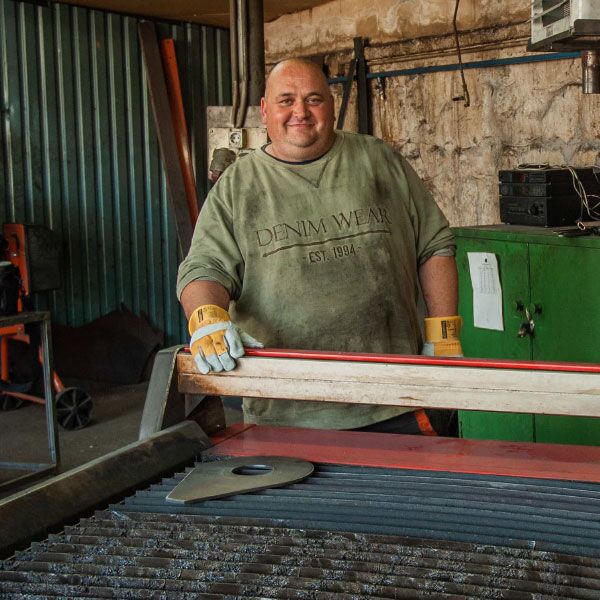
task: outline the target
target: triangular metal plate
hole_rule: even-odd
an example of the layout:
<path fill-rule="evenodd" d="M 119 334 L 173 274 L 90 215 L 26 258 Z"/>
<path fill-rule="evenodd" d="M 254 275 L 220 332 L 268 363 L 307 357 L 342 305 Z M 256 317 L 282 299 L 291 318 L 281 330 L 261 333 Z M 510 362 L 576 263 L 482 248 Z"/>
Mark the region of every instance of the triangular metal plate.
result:
<path fill-rule="evenodd" d="M 314 467 L 312 463 L 300 459 L 272 456 L 254 456 L 221 460 L 199 464 L 167 495 L 166 500 L 170 502 L 182 504 L 191 503 L 282 486 L 300 481 L 313 473 Z"/>

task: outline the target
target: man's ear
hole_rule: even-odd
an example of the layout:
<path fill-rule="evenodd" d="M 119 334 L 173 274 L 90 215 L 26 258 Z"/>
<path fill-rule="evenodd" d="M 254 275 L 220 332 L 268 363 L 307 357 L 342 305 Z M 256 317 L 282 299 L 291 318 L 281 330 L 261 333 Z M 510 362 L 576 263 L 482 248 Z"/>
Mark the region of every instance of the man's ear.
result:
<path fill-rule="evenodd" d="M 265 97 L 262 97 L 260 103 L 260 108 L 261 122 L 266 125 L 266 102 Z"/>

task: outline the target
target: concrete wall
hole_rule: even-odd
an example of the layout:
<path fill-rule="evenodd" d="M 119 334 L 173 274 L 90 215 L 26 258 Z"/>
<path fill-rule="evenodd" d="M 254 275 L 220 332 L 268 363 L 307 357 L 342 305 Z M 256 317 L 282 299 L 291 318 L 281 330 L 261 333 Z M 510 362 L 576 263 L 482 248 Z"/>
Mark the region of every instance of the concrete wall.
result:
<path fill-rule="evenodd" d="M 453 225 L 473 225 L 499 222 L 497 170 L 525 163 L 571 164 L 577 166 L 595 164 L 600 146 L 600 96 L 581 94 L 580 62 L 577 58 L 557 61 L 474 69 L 465 71 L 471 102 L 468 108 L 452 98 L 463 93 L 459 72 L 444 72 L 370 80 L 374 120 L 374 134 L 391 143 L 410 160 L 434 195 Z M 457 63 L 452 23 L 454 4 L 451 0 L 381 0 L 369 3 L 356 0 L 337 0 L 311 10 L 283 17 L 265 26 L 267 60 L 270 64 L 288 56 L 307 56 L 323 54 L 332 76 L 345 75 L 354 36 L 369 37 L 370 46 L 366 51 L 370 72 Z M 463 62 L 525 56 L 529 27 L 529 0 L 461 0 L 458 16 Z M 345 128 L 357 129 L 353 96 Z M 332 91 L 339 106 L 343 85 L 333 84 Z"/>

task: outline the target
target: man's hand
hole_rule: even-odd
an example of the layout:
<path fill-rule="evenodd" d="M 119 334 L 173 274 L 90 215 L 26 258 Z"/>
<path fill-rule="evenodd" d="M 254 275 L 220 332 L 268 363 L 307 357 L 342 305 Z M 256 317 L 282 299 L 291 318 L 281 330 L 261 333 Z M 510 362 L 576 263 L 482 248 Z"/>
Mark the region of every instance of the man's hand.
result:
<path fill-rule="evenodd" d="M 242 331 L 231 322 L 228 312 L 217 305 L 209 304 L 195 308 L 190 317 L 188 327 L 191 336 L 190 348 L 198 369 L 203 374 L 207 374 L 211 371 L 220 372 L 224 370 L 229 371 L 235 368 L 236 364 L 235 359 L 244 355 L 244 345 L 250 347 L 262 347 L 261 343 Z"/>
<path fill-rule="evenodd" d="M 425 340 L 423 346 L 422 355 L 429 356 L 457 356 L 462 357 L 463 355 L 459 337 L 463 319 L 459 316 L 450 316 L 448 317 L 437 317 L 425 318 L 424 336 Z"/>

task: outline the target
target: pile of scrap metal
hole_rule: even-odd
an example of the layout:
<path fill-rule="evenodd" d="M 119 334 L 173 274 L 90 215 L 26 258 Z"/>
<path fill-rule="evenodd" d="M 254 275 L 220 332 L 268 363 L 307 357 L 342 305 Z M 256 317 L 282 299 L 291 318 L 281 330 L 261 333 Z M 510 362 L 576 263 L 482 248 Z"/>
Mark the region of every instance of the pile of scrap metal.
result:
<path fill-rule="evenodd" d="M 236 425 L 208 437 L 197 422 L 185 421 L 186 407 L 203 403 L 204 395 L 245 395 L 329 401 L 354 401 L 394 405 L 599 416 L 600 366 L 406 357 L 253 351 L 233 372 L 204 376 L 196 373 L 189 353 L 175 349 L 160 352 L 156 360 L 137 444 L 0 502 L 0 538 L 6 558 L 0 565 L 0 598 L 71 597 L 154 598 L 326 598 L 409 597 L 598 598 L 600 586 L 600 448 L 352 432 Z M 296 467 L 288 485 L 278 476 L 289 458 Z M 63 528 L 76 514 L 85 518 Z"/>

